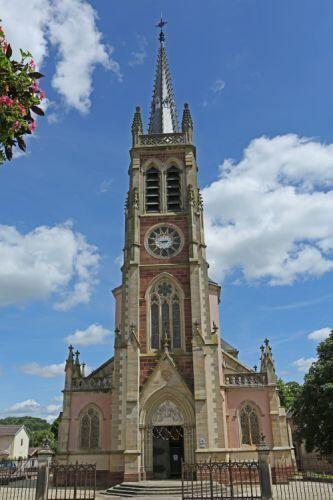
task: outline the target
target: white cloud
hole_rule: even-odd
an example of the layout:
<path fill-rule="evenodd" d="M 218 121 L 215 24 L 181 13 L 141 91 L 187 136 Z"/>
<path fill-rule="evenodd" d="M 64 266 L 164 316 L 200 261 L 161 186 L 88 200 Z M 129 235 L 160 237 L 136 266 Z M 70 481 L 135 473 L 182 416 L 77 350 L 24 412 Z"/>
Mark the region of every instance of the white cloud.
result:
<path fill-rule="evenodd" d="M 147 44 L 147 40 L 144 36 L 140 35 L 137 36 L 138 42 L 138 50 L 131 53 L 131 60 L 129 61 L 129 65 L 133 67 L 133 66 L 142 65 L 144 62 L 147 56 L 146 48 Z"/>
<path fill-rule="evenodd" d="M 45 407 L 46 412 L 50 413 L 48 414 L 53 414 L 57 415 L 60 411 L 62 409 L 62 405 L 60 404 L 50 404 Z"/>
<path fill-rule="evenodd" d="M 50 49 L 55 50 L 55 74 L 52 81 L 54 87 L 64 99 L 66 104 L 84 113 L 88 113 L 91 103 L 90 97 L 92 92 L 92 75 L 96 65 L 101 65 L 106 69 L 114 72 L 120 81 L 121 77 L 119 64 L 111 56 L 113 48 L 104 44 L 96 23 L 98 15 L 87 0 L 20 0 L 0 0 L 0 10 L 6 35 L 17 55 L 20 48 L 29 49 L 38 65 L 42 65 Z"/>
<path fill-rule="evenodd" d="M 329 336 L 331 329 L 332 328 L 326 327 L 319 329 L 312 332 L 308 335 L 308 338 L 311 340 L 318 341 L 322 341 L 326 339 Z"/>
<path fill-rule="evenodd" d="M 51 400 L 51 401 L 56 402 L 62 402 L 63 400 L 63 396 L 61 395 L 59 396 L 53 396 Z"/>
<path fill-rule="evenodd" d="M 221 92 L 225 87 L 226 84 L 224 83 L 226 82 L 221 79 L 217 79 L 213 84 L 211 87 L 211 90 L 215 93 Z"/>
<path fill-rule="evenodd" d="M 25 374 L 38 376 L 46 378 L 51 378 L 60 376 L 64 376 L 65 363 L 54 364 L 48 365 L 43 366 L 35 362 L 31 362 L 26 364 L 21 367 L 21 369 Z"/>
<path fill-rule="evenodd" d="M 202 194 L 205 203 L 206 236 L 208 259 L 211 265 L 211 272 L 216 279 L 220 279 L 229 273 L 241 271 L 246 280 L 252 281 L 266 280 L 270 285 L 283 285 L 290 284 L 301 278 L 318 277 L 333 269 L 333 226 L 332 222 L 333 204 L 333 144 L 326 145 L 291 134 L 272 138 L 263 137 L 253 140 L 245 150 L 244 155 L 239 164 L 227 159 L 221 166 L 219 179 L 204 189 Z"/>
<path fill-rule="evenodd" d="M 23 401 L 16 403 L 0 411 L 0 415 L 3 417 L 10 416 L 30 415 L 36 417 L 42 418 L 46 420 L 50 423 L 52 423 L 58 415 L 62 408 L 62 405 L 58 404 L 54 404 L 42 405 L 33 399 L 28 399 Z"/>
<path fill-rule="evenodd" d="M 296 367 L 298 371 L 303 372 L 307 372 L 312 364 L 314 362 L 318 359 L 316 358 L 306 358 L 306 359 L 302 357 L 294 361 L 293 364 Z"/>
<path fill-rule="evenodd" d="M 99 187 L 99 193 L 103 194 L 109 191 L 112 183 L 114 181 L 111 179 L 104 179 L 101 183 Z"/>
<path fill-rule="evenodd" d="M 33 399 L 28 399 L 21 402 L 16 403 L 11 406 L 6 410 L 9 412 L 14 412 L 18 413 L 33 412 L 33 413 L 40 409 L 40 404 Z"/>
<path fill-rule="evenodd" d="M 66 337 L 66 341 L 72 344 L 77 345 L 86 345 L 103 344 L 109 340 L 111 335 L 111 331 L 98 324 L 91 324 L 87 329 L 83 330 L 78 330 L 74 332 L 75 333 Z"/>
<path fill-rule="evenodd" d="M 87 243 L 85 238 L 82 234 L 73 232 L 72 226 L 68 223 L 51 227 L 41 226 L 26 234 L 20 233 L 15 227 L 0 225 L 0 307 L 12 304 L 26 303 L 38 300 L 44 300 L 54 294 L 58 295 L 55 307 L 60 310 L 67 310 L 81 303 L 88 303 L 95 283 L 99 261 L 99 257 L 96 247 Z"/>

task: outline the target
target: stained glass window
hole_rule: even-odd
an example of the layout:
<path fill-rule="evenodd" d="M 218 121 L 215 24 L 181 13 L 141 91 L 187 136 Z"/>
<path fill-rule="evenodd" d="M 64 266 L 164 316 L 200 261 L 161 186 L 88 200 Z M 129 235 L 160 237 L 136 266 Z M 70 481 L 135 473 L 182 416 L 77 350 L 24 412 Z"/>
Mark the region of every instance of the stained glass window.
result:
<path fill-rule="evenodd" d="M 242 444 L 251 445 L 255 445 L 259 444 L 259 440 L 260 436 L 258 416 L 256 411 L 251 405 L 247 404 L 248 405 L 244 406 L 240 413 L 240 421 L 242 436 Z"/>
<path fill-rule="evenodd" d="M 100 418 L 98 412 L 93 408 L 89 408 L 89 410 L 85 413 L 81 419 L 80 435 L 81 437 L 81 448 L 86 449 L 95 449 L 99 447 L 100 431 Z"/>
<path fill-rule="evenodd" d="M 180 292 L 173 283 L 166 280 L 159 282 L 153 287 L 151 292 L 150 307 L 151 328 L 150 335 L 150 347 L 153 349 L 159 349 L 163 345 L 161 341 L 166 333 L 169 338 L 170 347 L 174 349 L 181 349 L 182 345 L 182 324 L 181 320 L 182 308 L 182 303 L 179 298 L 180 296 Z"/>

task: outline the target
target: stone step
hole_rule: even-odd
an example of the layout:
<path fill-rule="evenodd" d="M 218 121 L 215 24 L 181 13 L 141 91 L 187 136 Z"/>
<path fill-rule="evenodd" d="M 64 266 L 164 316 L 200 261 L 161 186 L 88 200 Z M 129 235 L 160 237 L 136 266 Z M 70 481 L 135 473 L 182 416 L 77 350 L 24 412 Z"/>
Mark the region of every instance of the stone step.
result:
<path fill-rule="evenodd" d="M 149 484 L 141 483 L 131 483 L 127 482 L 116 485 L 106 490 L 105 494 L 112 496 L 130 497 L 141 496 L 169 496 L 182 497 L 182 489 L 181 482 L 176 481 L 168 483 L 168 481 L 156 481 L 156 484 L 154 481 L 150 481 Z M 200 493 L 201 489 L 200 485 L 193 485 L 193 492 L 196 493 L 196 492 Z"/>
<path fill-rule="evenodd" d="M 113 486 L 105 491 L 106 495 L 115 496 L 129 497 L 140 496 L 174 496 L 181 497 L 182 493 L 182 487 L 180 481 L 151 481 L 147 482 L 135 483 L 126 482 Z"/>

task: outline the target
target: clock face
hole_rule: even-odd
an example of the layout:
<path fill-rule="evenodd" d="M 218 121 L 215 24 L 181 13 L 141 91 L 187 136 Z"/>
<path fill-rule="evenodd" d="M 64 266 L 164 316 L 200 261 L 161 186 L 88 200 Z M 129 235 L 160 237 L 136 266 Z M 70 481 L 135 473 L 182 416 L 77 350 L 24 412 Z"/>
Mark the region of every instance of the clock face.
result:
<path fill-rule="evenodd" d="M 183 239 L 181 235 L 180 230 L 174 226 L 170 225 L 160 225 L 156 226 L 147 233 L 146 238 L 146 247 L 150 254 L 158 258 L 167 258 L 175 255 L 182 249 L 183 243 Z"/>

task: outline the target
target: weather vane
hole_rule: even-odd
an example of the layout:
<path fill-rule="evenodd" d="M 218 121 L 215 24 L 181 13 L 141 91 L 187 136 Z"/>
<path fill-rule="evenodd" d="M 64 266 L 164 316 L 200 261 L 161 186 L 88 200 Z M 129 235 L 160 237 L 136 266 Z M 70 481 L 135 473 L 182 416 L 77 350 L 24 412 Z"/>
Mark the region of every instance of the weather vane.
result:
<path fill-rule="evenodd" d="M 162 42 L 163 42 L 165 38 L 163 30 L 163 28 L 167 23 L 167 21 L 164 21 L 161 13 L 161 17 L 159 23 L 155 26 L 160 28 L 159 41 Z"/>

